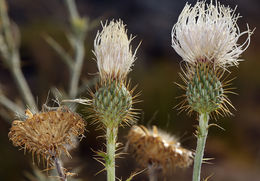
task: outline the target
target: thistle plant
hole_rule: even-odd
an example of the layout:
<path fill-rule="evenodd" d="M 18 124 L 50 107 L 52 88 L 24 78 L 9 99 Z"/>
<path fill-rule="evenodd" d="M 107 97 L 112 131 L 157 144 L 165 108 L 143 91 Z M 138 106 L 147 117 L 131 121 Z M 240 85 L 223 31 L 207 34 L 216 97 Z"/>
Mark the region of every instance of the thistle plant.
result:
<path fill-rule="evenodd" d="M 129 86 L 126 82 L 127 75 L 130 71 L 135 59 L 136 49 L 133 53 L 130 44 L 133 39 L 133 36 L 128 37 L 125 26 L 121 20 L 114 21 L 113 19 L 108 25 L 108 23 L 102 24 L 103 30 L 97 33 L 94 43 L 94 53 L 96 57 L 100 77 L 100 81 L 96 88 L 96 92 L 92 94 L 92 107 L 94 120 L 101 124 L 102 128 L 106 131 L 106 153 L 98 153 L 102 155 L 105 162 L 104 165 L 107 172 L 107 181 L 115 181 L 116 178 L 115 173 L 115 159 L 116 155 L 118 127 L 123 124 L 128 124 L 134 122 L 136 113 L 132 107 L 134 101 L 133 90 L 129 90 Z"/>
<path fill-rule="evenodd" d="M 250 36 L 253 32 L 248 29 L 244 32 L 240 32 L 237 22 L 240 16 L 235 14 L 231 8 L 223 6 L 218 2 L 208 4 L 204 1 L 199 1 L 193 7 L 187 3 L 172 30 L 172 46 L 178 54 L 182 57 L 184 64 L 183 73 L 180 74 L 185 84 L 186 85 L 178 85 L 187 92 L 182 96 L 186 98 L 181 103 L 181 109 L 186 110 L 190 113 L 193 111 L 197 112 L 199 116 L 199 124 L 196 131 L 197 141 L 197 147 L 194 162 L 193 181 L 200 181 L 200 173 L 204 152 L 206 140 L 208 133 L 210 115 L 216 113 L 222 115 L 230 115 L 229 106 L 233 107 L 227 96 L 227 93 L 231 93 L 230 88 L 226 87 L 230 85 L 231 80 L 227 81 L 223 81 L 223 76 L 230 66 L 238 66 L 240 60 L 239 58 L 242 53 L 246 50 L 250 43 Z M 238 44 L 238 41 L 243 34 L 247 36 L 245 41 L 241 44 Z"/>
<path fill-rule="evenodd" d="M 39 164 L 41 158 L 47 162 L 47 170 L 50 165 L 54 165 L 59 175 L 61 181 L 67 181 L 67 174 L 62 166 L 60 159 L 61 155 L 64 154 L 69 157 L 71 157 L 68 151 L 68 146 L 73 146 L 73 138 L 78 137 L 82 137 L 85 129 L 85 121 L 77 114 L 72 112 L 66 107 L 60 107 L 56 110 L 48 111 L 44 111 L 34 114 L 29 110 L 24 111 L 27 118 L 24 120 L 17 120 L 13 121 L 12 126 L 8 135 L 13 144 L 18 147 L 32 153 L 32 159 L 36 156 Z"/>
<path fill-rule="evenodd" d="M 158 130 L 156 126 L 153 126 L 153 129 L 147 129 L 146 127 L 134 125 L 130 130 L 127 137 L 128 141 L 127 146 L 128 151 L 134 156 L 139 165 L 140 165 L 144 168 L 148 168 L 149 180 L 152 181 L 157 181 L 161 173 L 164 175 L 170 172 L 176 168 L 187 168 L 192 164 L 193 160 L 193 153 L 187 149 L 183 148 L 177 138 L 161 130 Z"/>

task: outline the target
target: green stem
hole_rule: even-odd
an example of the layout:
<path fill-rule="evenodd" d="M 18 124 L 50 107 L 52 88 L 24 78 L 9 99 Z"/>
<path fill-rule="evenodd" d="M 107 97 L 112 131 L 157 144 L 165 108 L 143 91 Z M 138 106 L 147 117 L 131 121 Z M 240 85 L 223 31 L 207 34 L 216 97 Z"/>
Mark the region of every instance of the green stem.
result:
<path fill-rule="evenodd" d="M 84 41 L 80 40 L 77 40 L 77 42 L 75 52 L 75 63 L 73 67 L 72 76 L 71 74 L 70 88 L 69 92 L 70 98 L 75 98 L 77 96 L 78 90 L 78 85 L 83 64 L 85 51 L 84 48 Z"/>
<path fill-rule="evenodd" d="M 200 113 L 199 122 L 199 124 L 197 136 L 197 146 L 194 160 L 193 177 L 193 181 L 200 181 L 201 166 L 202 164 L 204 152 L 206 141 L 208 133 L 208 128 L 209 114 L 207 113 Z"/>
<path fill-rule="evenodd" d="M 118 129 L 118 127 L 114 126 L 110 126 L 112 127 L 107 127 L 106 140 L 107 138 L 107 157 L 106 161 L 107 177 L 107 181 L 114 181 L 116 180 L 115 171 L 115 160 L 116 144 Z"/>

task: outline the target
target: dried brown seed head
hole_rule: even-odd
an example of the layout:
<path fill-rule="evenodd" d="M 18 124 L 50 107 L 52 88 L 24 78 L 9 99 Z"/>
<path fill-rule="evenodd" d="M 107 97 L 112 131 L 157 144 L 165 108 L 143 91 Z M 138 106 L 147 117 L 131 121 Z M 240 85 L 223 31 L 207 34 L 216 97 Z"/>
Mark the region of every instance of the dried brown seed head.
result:
<path fill-rule="evenodd" d="M 36 153 L 39 162 L 40 156 L 48 161 L 53 157 L 60 157 L 61 153 L 65 153 L 68 157 L 70 155 L 67 149 L 67 145 L 73 146 L 73 137 L 83 136 L 85 124 L 84 120 L 77 114 L 71 111 L 65 107 L 61 107 L 54 111 L 44 112 L 33 114 L 28 110 L 25 111 L 27 117 L 26 121 L 14 120 L 8 136 L 15 146 L 20 147 L 26 151 L 32 152 L 33 158 Z"/>
<path fill-rule="evenodd" d="M 128 137 L 129 150 L 133 153 L 137 161 L 141 166 L 146 167 L 152 164 L 153 166 L 156 165 L 157 167 L 162 169 L 164 173 L 168 171 L 172 170 L 177 167 L 181 168 L 185 168 L 191 165 L 193 158 L 193 153 L 186 149 L 181 147 L 177 139 L 162 131 L 157 130 L 156 126 L 153 126 L 153 130 L 149 130 L 143 126 L 133 126 L 129 132 Z"/>

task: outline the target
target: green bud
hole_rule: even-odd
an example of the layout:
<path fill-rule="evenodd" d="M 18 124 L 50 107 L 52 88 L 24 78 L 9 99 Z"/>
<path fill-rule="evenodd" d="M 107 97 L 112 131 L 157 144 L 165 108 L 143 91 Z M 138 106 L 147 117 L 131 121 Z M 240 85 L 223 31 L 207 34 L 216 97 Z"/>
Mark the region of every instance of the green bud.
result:
<path fill-rule="evenodd" d="M 93 98 L 93 103 L 94 109 L 100 119 L 103 123 L 105 125 L 113 124 L 117 125 L 119 124 L 126 119 L 130 110 L 132 106 L 132 98 L 131 94 L 127 89 L 124 84 L 116 81 L 110 82 L 112 83 L 102 85 L 96 92 Z"/>
<path fill-rule="evenodd" d="M 224 96 L 224 91 L 221 83 L 217 76 L 216 72 L 213 68 L 208 65 L 201 63 L 202 64 L 197 64 L 194 68 L 192 76 L 189 81 L 187 87 L 186 94 L 189 104 L 193 110 L 198 112 L 201 113 L 210 113 L 218 109 L 223 102 Z"/>

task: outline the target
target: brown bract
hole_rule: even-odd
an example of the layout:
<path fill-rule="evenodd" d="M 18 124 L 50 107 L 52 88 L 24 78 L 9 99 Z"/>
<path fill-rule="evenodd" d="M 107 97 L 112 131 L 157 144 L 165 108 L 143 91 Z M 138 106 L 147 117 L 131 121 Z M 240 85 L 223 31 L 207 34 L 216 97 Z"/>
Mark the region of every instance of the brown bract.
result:
<path fill-rule="evenodd" d="M 157 130 L 156 126 L 153 126 L 153 130 L 149 130 L 143 126 L 133 126 L 130 131 L 128 135 L 128 145 L 129 150 L 134 156 L 139 164 L 143 167 L 147 167 L 150 165 L 152 165 L 162 169 L 163 172 L 165 173 L 172 170 L 177 167 L 181 168 L 185 168 L 191 165 L 193 161 L 193 153 L 190 151 L 181 147 L 180 144 L 175 137 L 173 137 L 163 132 Z"/>
<path fill-rule="evenodd" d="M 59 157 L 64 152 L 68 156 L 70 156 L 66 146 L 73 146 L 73 137 L 83 136 L 85 124 L 84 120 L 77 114 L 71 111 L 65 107 L 61 107 L 54 111 L 42 112 L 33 114 L 27 109 L 25 113 L 28 118 L 24 121 L 17 120 L 13 121 L 13 123 L 8 136 L 15 146 L 21 147 L 26 152 L 27 149 L 30 153 L 31 151 L 34 159 L 35 153 L 37 156 L 39 162 L 40 160 L 40 156 L 48 162 L 51 158 L 55 157 Z"/>

